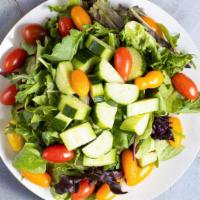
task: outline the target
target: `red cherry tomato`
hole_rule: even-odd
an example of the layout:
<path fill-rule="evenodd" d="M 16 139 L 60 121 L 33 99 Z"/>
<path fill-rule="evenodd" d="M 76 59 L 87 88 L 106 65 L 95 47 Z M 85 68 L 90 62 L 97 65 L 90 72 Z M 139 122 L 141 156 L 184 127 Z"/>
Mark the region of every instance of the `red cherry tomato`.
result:
<path fill-rule="evenodd" d="M 23 64 L 27 56 L 27 55 L 26 51 L 20 48 L 15 48 L 17 49 L 13 49 L 10 51 L 8 53 L 5 57 L 3 61 L 3 71 L 6 73 L 10 73 L 14 71 L 15 69 L 20 68 Z"/>
<path fill-rule="evenodd" d="M 199 96 L 198 90 L 196 85 L 193 80 L 192 80 L 188 77 L 185 75 L 181 73 L 178 73 L 172 77 L 172 82 L 175 88 L 181 95 L 190 100 L 196 100 Z"/>
<path fill-rule="evenodd" d="M 80 186 L 78 192 L 74 193 L 71 193 L 71 199 L 74 200 L 82 200 L 88 197 L 92 194 L 93 194 L 95 187 L 95 185 L 94 184 L 90 184 L 89 181 L 89 179 L 85 179 L 80 182 Z"/>
<path fill-rule="evenodd" d="M 69 36 L 69 32 L 73 27 L 73 25 L 72 20 L 65 16 L 61 17 L 60 18 L 58 24 L 60 36 L 63 37 L 67 36 L 68 34 Z"/>
<path fill-rule="evenodd" d="M 11 105 L 15 104 L 15 97 L 17 93 L 17 89 L 15 85 L 10 85 L 9 87 L 4 90 L 1 94 L 0 98 L 0 102 L 5 105 Z"/>
<path fill-rule="evenodd" d="M 43 152 L 42 157 L 44 157 L 42 158 L 50 162 L 57 163 L 62 163 L 72 160 L 74 157 L 74 151 L 68 151 L 66 147 L 63 145 L 54 145 L 47 147 Z"/>
<path fill-rule="evenodd" d="M 39 24 L 29 24 L 25 26 L 24 26 L 22 30 L 22 36 L 25 41 L 30 44 L 35 44 L 37 40 L 38 40 L 42 41 L 47 34 L 47 30 Z"/>
<path fill-rule="evenodd" d="M 117 71 L 123 79 L 125 81 L 127 81 L 129 76 L 131 72 L 132 62 L 132 56 L 128 49 L 129 48 L 123 47 L 121 47 L 117 49 L 115 53 L 114 61 L 114 65 Z"/>

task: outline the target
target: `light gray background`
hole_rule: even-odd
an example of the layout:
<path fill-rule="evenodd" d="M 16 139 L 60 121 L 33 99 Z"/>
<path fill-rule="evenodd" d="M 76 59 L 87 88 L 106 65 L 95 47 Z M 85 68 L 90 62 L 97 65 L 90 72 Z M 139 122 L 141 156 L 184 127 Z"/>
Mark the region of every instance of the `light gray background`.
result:
<path fill-rule="evenodd" d="M 178 20 L 189 33 L 199 48 L 200 50 L 200 0 L 151 0 L 167 11 Z M 155 199 L 158 200 L 200 200 L 200 152 L 196 159 L 185 175 L 171 188 L 166 192 Z M 10 28 L 26 13 L 34 7 L 41 3 L 45 0 L 0 0 L 0 43 Z M 7 169 L 0 159 L 0 200 L 39 200 L 41 199 L 30 192 L 21 185 L 12 175 Z"/>

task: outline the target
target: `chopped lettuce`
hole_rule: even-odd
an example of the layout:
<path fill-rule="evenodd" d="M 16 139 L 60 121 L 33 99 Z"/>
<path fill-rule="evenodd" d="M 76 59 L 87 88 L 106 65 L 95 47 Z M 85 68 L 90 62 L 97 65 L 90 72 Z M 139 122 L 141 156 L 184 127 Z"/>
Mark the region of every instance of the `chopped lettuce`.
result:
<path fill-rule="evenodd" d="M 22 150 L 21 150 L 15 158 L 13 162 L 14 167 L 19 170 L 21 171 L 26 170 L 24 171 L 28 171 L 32 173 L 42 173 L 46 172 L 46 161 L 41 158 L 41 155 L 37 145 L 32 143 L 26 143 Z"/>
<path fill-rule="evenodd" d="M 35 45 L 33 45 L 29 44 L 24 41 L 22 41 L 20 45 L 21 47 L 22 48 L 26 51 L 28 55 L 34 55 L 35 54 L 37 49 Z"/>
<path fill-rule="evenodd" d="M 60 143 L 61 140 L 59 135 L 58 132 L 52 131 L 46 131 L 42 132 L 42 139 L 46 146 L 52 145 L 52 144 L 56 143 Z"/>

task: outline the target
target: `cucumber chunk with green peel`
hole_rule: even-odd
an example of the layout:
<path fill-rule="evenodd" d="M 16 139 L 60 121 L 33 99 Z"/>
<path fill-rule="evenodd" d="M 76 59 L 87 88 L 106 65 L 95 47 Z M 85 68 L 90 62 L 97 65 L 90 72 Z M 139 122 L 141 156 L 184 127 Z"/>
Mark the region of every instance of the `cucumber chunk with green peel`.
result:
<path fill-rule="evenodd" d="M 114 53 L 114 49 L 110 46 L 101 40 L 96 37 L 92 35 L 89 35 L 89 36 L 85 44 L 86 48 L 90 50 L 91 52 L 100 57 L 107 60 L 111 60 L 112 56 L 113 58 Z"/>
<path fill-rule="evenodd" d="M 148 153 L 141 157 L 138 161 L 139 161 L 139 165 L 142 167 L 146 167 L 148 165 L 153 163 L 157 161 L 158 157 L 157 158 L 157 153 L 155 152 L 151 152 L 149 153 Z"/>
<path fill-rule="evenodd" d="M 120 129 L 125 131 L 132 132 L 133 132 L 140 136 L 141 135 L 143 134 L 148 124 L 149 118 L 150 118 L 150 114 L 148 112 L 147 114 L 143 114 L 131 117 L 129 117 L 124 121 L 123 122 L 120 127 Z"/>
<path fill-rule="evenodd" d="M 70 75 L 73 70 L 73 66 L 71 62 L 65 61 L 67 62 L 63 62 L 59 63 L 56 71 L 56 79 L 55 81 L 58 88 L 61 93 L 66 94 L 74 94 L 74 92 L 71 87 L 70 80 Z"/>
<path fill-rule="evenodd" d="M 138 86 L 137 86 L 133 84 L 128 84 L 110 83 L 106 83 L 105 88 L 105 93 L 108 98 L 119 104 L 123 105 L 127 105 L 131 103 L 132 103 L 138 99 L 139 95 L 139 91 Z"/>
<path fill-rule="evenodd" d="M 90 158 L 98 158 L 109 152 L 112 148 L 113 142 L 113 136 L 111 132 L 106 130 L 107 131 L 103 131 L 101 135 L 100 135 L 92 142 L 83 148 L 82 150 L 85 155 Z"/>
<path fill-rule="evenodd" d="M 83 164 L 84 166 L 93 167 L 97 167 L 109 165 L 114 164 L 116 161 L 116 149 L 112 149 L 111 151 L 106 154 L 95 159 L 87 157 L 88 156 L 84 156 L 83 160 Z"/>
<path fill-rule="evenodd" d="M 145 113 L 154 112 L 159 110 L 159 99 L 157 98 L 151 98 L 149 99 L 141 100 L 128 105 L 127 108 L 127 115 L 128 117 L 137 115 Z"/>
<path fill-rule="evenodd" d="M 91 90 L 91 94 L 92 100 L 95 102 L 93 103 L 103 102 L 105 100 L 104 95 L 104 89 L 102 83 L 97 83 L 99 84 L 92 84 L 91 87 L 90 92 Z"/>
<path fill-rule="evenodd" d="M 79 69 L 87 73 L 88 72 L 90 72 L 95 64 L 99 62 L 99 58 L 90 51 L 87 49 L 83 49 L 77 52 L 77 53 L 72 60 L 72 63 L 75 69 Z"/>
<path fill-rule="evenodd" d="M 112 106 L 105 102 L 101 102 L 96 104 L 94 110 L 94 121 L 100 128 L 105 129 L 112 129 L 115 120 L 115 116 L 117 112 L 117 107 Z"/>
<path fill-rule="evenodd" d="M 91 110 L 90 106 L 85 103 L 76 97 L 75 96 L 67 95 L 69 96 L 63 95 L 61 95 L 60 101 L 58 107 L 58 108 L 62 113 L 63 114 L 68 117 L 77 120 L 85 120 L 88 116 Z"/>
<path fill-rule="evenodd" d="M 121 77 L 111 64 L 107 61 L 106 60 L 102 60 L 97 66 L 97 74 L 100 79 L 110 83 L 124 83 L 123 79 Z"/>
<path fill-rule="evenodd" d="M 60 134 L 60 136 L 63 142 L 69 151 L 73 150 L 77 148 L 90 142 L 96 138 L 96 135 L 93 129 L 92 128 L 91 124 L 88 122 L 85 123 L 80 125 L 78 125 L 73 127 Z"/>
<path fill-rule="evenodd" d="M 138 77 L 142 76 L 145 72 L 146 70 L 146 63 L 142 55 L 135 49 L 131 47 L 128 47 L 129 50 L 131 54 L 133 63 L 131 69 L 130 76 L 129 74 L 128 80 L 131 81 L 137 78 Z"/>

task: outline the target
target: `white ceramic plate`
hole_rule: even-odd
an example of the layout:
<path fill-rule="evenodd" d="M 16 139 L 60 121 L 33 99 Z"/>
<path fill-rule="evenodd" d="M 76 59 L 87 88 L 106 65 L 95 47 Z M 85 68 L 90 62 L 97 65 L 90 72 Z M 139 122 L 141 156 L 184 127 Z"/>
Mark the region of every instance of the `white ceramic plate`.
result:
<path fill-rule="evenodd" d="M 181 116 L 184 127 L 184 131 L 187 137 L 185 141 L 186 150 L 181 155 L 169 161 L 162 163 L 160 167 L 153 172 L 146 180 L 139 185 L 133 188 L 124 186 L 124 190 L 128 191 L 128 194 L 116 198 L 116 200 L 129 200 L 133 199 L 142 200 L 149 200 L 154 198 L 166 190 L 176 182 L 189 167 L 195 158 L 200 148 L 200 136 L 199 132 L 200 126 L 199 124 L 200 120 L 200 115 L 188 115 L 186 116 Z M 199 68 L 196 71 L 192 70 L 187 70 L 186 73 L 192 77 L 200 87 L 200 64 L 198 59 L 200 54 L 192 40 L 179 23 L 163 10 L 154 4 L 146 0 L 123 0 L 123 5 L 124 4 L 128 6 L 138 5 L 144 8 L 148 15 L 149 15 L 158 21 L 166 25 L 172 33 L 181 33 L 181 36 L 179 44 L 179 48 L 184 51 L 189 52 L 197 56 L 196 63 Z M 10 112 L 8 108 L 0 105 L 0 133 L 0 154 L 4 163 L 16 178 L 26 187 L 41 198 L 50 200 L 53 199 L 49 191 L 41 188 L 31 183 L 24 179 L 22 180 L 20 175 L 17 170 L 14 169 L 12 165 L 12 161 L 15 155 L 8 144 L 3 133 L 3 129 L 10 118 Z M 60 0 L 49 0 L 35 8 L 20 20 L 12 29 L 4 39 L 0 47 L 0 57 L 10 48 L 19 46 L 20 40 L 20 30 L 21 26 L 27 23 L 35 22 L 40 23 L 44 21 L 48 18 L 55 15 L 48 10 L 48 5 L 63 2 Z M 4 78 L 0 77 L 0 91 L 9 83 Z M 115 5 L 122 2 L 119 0 L 110 0 Z"/>

